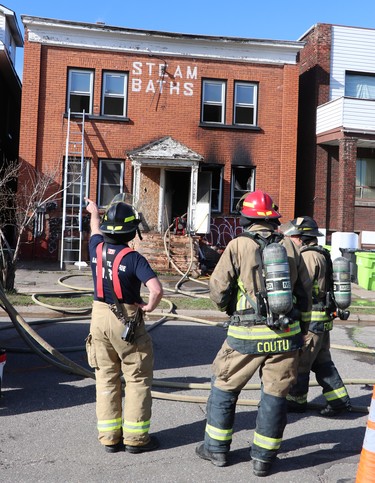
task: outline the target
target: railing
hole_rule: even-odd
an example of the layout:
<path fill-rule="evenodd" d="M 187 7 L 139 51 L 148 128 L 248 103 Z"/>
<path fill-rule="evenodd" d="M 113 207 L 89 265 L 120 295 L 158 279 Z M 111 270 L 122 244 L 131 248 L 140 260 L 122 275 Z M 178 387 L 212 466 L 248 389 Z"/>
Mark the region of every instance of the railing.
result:
<path fill-rule="evenodd" d="M 375 100 L 342 97 L 318 106 L 317 111 L 316 134 L 320 134 L 340 128 L 349 131 L 365 133 L 375 133 Z"/>

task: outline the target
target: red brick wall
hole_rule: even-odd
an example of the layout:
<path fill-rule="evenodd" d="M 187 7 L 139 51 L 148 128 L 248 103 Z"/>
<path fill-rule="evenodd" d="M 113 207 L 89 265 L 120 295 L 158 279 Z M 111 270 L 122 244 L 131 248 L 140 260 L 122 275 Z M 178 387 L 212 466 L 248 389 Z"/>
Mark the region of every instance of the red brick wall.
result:
<path fill-rule="evenodd" d="M 91 171 L 90 196 L 96 200 L 98 158 L 126 159 L 127 152 L 166 136 L 170 136 L 202 155 L 206 161 L 224 164 L 223 215 L 228 215 L 230 207 L 230 180 L 232 163 L 256 166 L 256 187 L 267 191 L 279 205 L 284 220 L 294 217 L 296 153 L 297 145 L 296 137 L 298 90 L 298 65 L 282 66 L 167 57 L 167 72 L 172 76 L 180 68 L 183 77 L 176 76 L 174 81 L 180 84 L 180 95 L 168 93 L 169 83 L 174 79 L 166 76 L 168 90 L 164 88 L 162 93 L 144 92 L 149 79 L 155 82 L 160 78 L 154 66 L 150 75 L 146 63 L 164 64 L 157 59 L 147 56 L 111 52 L 71 49 L 61 47 L 43 46 L 28 42 L 26 33 L 24 52 L 24 77 L 21 122 L 20 159 L 44 171 L 53 172 L 57 183 L 61 183 L 67 121 L 64 115 L 66 108 L 67 74 L 68 67 L 94 69 L 94 115 L 100 115 L 102 70 L 121 70 L 129 72 L 128 108 L 129 122 L 113 122 L 101 119 L 87 120 L 85 128 L 85 156 L 92 158 Z M 233 106 L 233 80 L 259 82 L 258 122 L 260 131 L 200 127 L 201 78 L 227 79 L 226 124 L 232 124 Z M 132 167 L 127 160 L 125 174 L 125 190 L 132 191 Z M 132 92 L 130 88 L 133 78 L 140 78 L 142 82 L 141 92 Z M 193 96 L 182 95 L 184 82 L 193 83 Z M 197 79 L 187 79 L 185 74 L 188 67 L 197 67 Z M 134 73 L 133 62 L 142 62 L 142 76 Z"/>
<path fill-rule="evenodd" d="M 40 77 L 40 66 L 41 46 L 38 44 L 27 44 L 29 48 L 25 48 L 24 61 L 27 65 L 27 69 L 23 70 L 23 86 L 21 110 L 21 121 L 20 136 L 22 140 L 19 151 L 20 159 L 24 160 L 36 167 L 37 161 L 37 140 L 39 113 L 39 99 Z"/>
<path fill-rule="evenodd" d="M 299 99 L 297 177 L 296 202 L 296 215 L 309 215 L 314 217 L 320 226 L 327 227 L 329 212 L 328 201 L 330 197 L 329 188 L 327 184 L 329 152 L 326 147 L 316 146 L 316 108 L 329 100 L 330 47 L 331 43 L 331 26 L 326 24 L 317 24 L 302 40 L 307 43 L 300 53 L 300 94 Z"/>
<path fill-rule="evenodd" d="M 362 230 L 371 231 L 375 231 L 375 224 L 374 209 L 373 205 L 371 206 L 355 206 L 355 222 L 354 231 L 358 232 Z"/>
<path fill-rule="evenodd" d="M 352 138 L 337 139 L 336 146 L 316 145 L 316 127 L 315 123 L 317 106 L 329 101 L 330 72 L 331 26 L 326 24 L 318 24 L 302 39 L 307 43 L 300 54 L 300 90 L 298 144 L 298 160 L 296 200 L 296 215 L 307 214 L 313 216 L 321 227 L 329 229 L 329 234 L 335 231 L 348 231 L 375 230 L 375 225 L 370 206 L 360 206 L 355 197 L 356 163 L 357 157 L 375 157 L 371 149 L 357 149 L 357 142 L 354 132 Z"/>
<path fill-rule="evenodd" d="M 339 152 L 339 174 L 336 185 L 337 193 L 338 212 L 337 219 L 338 230 L 345 232 L 353 232 L 354 228 L 354 217 L 355 195 L 357 147 L 357 140 L 354 138 L 346 138 L 340 141 Z"/>

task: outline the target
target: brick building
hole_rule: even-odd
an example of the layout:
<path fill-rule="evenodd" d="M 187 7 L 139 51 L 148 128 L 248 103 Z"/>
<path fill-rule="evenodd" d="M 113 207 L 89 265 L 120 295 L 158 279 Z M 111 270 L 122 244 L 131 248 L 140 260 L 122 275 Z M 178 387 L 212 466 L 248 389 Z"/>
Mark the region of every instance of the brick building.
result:
<path fill-rule="evenodd" d="M 18 157 L 20 126 L 21 98 L 21 83 L 15 69 L 16 51 L 17 47 L 23 47 L 23 41 L 15 13 L 11 10 L 1 5 L 0 6 L 0 170 L 11 165 L 17 161 Z M 9 244 L 13 243 L 13 232 L 8 219 L 12 217 L 12 212 L 6 213 L 2 212 L 0 215 L 0 222 L 5 236 Z M 10 190 L 16 190 L 16 186 L 14 182 L 10 182 L 7 186 Z M 1 203 L 3 208 L 5 203 L 10 204 L 2 198 Z M 4 240 L 1 239 L 0 246 L 3 246 Z M 4 194 L 4 187 L 2 188 Z"/>
<path fill-rule="evenodd" d="M 296 215 L 308 214 L 316 218 L 320 226 L 326 228 L 328 234 L 337 231 L 375 234 L 375 30 L 327 24 L 317 24 L 299 39 L 306 43 L 300 54 L 300 78 L 298 148 L 296 202 Z M 370 244 L 375 244 L 375 236 L 369 239 Z"/>
<path fill-rule="evenodd" d="M 236 204 L 245 191 L 261 188 L 270 193 L 286 220 L 294 217 L 299 72 L 297 58 L 303 42 L 218 37 L 128 29 L 104 25 L 22 16 L 25 32 L 20 160 L 45 173 L 53 173 L 52 191 L 65 186 L 64 196 L 56 197 L 57 207 L 48 219 L 54 220 L 53 229 L 62 224 L 59 236 L 61 250 L 56 245 L 56 232 L 52 237 L 48 220 L 44 232 L 34 243 L 35 255 L 73 260 L 72 255 L 63 251 L 77 249 L 77 218 L 84 216 L 82 195 L 88 195 L 104 208 L 117 193 L 126 193 L 142 217 L 143 249 L 150 243 L 155 253 L 156 240 L 181 216 L 187 227 L 181 231 L 204 239 L 211 245 L 224 245 L 238 232 Z M 87 226 L 83 223 L 83 246 L 79 245 L 80 256 L 86 257 L 84 250 Z M 30 256 L 24 248 L 23 255 Z"/>

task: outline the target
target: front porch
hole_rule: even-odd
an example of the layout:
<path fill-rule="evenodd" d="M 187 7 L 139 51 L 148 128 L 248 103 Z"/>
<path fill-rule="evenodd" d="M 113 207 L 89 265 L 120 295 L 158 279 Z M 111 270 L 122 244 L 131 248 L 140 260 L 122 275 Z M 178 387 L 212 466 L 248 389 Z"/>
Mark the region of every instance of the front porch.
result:
<path fill-rule="evenodd" d="M 157 232 L 142 232 L 142 240 L 137 236 L 132 243 L 134 249 L 145 257 L 156 272 L 164 274 L 171 273 L 177 274 L 179 270 L 183 274 L 188 273 L 189 276 L 198 277 L 203 273 L 200 265 L 199 248 L 199 236 L 177 235 L 171 233 L 164 240 L 164 235 Z"/>

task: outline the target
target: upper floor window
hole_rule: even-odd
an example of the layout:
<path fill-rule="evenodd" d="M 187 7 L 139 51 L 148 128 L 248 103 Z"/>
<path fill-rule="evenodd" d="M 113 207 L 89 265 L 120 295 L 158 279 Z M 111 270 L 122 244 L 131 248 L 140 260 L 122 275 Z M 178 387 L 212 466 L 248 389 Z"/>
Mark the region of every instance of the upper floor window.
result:
<path fill-rule="evenodd" d="M 219 165 L 209 165 L 207 166 L 202 166 L 202 171 L 207 171 L 211 172 L 211 212 L 222 212 L 222 175 L 223 167 Z"/>
<path fill-rule="evenodd" d="M 366 99 L 375 99 L 375 74 L 365 74 L 353 73 L 347 72 L 345 78 L 345 96 Z"/>
<path fill-rule="evenodd" d="M 364 199 L 373 200 L 375 199 L 375 159 L 367 158 L 362 159 L 357 159 L 356 166 L 356 198 Z"/>
<path fill-rule="evenodd" d="M 236 166 L 232 166 L 231 187 L 231 212 L 237 212 L 236 206 L 243 195 L 250 191 L 254 191 L 255 187 L 255 167 Z"/>
<path fill-rule="evenodd" d="M 257 85 L 252 83 L 240 82 L 235 82 L 234 107 L 234 124 L 246 125 L 250 125 L 252 126 L 256 125 L 256 118 L 257 114 L 256 110 L 257 98 Z"/>
<path fill-rule="evenodd" d="M 105 72 L 103 75 L 102 104 L 102 115 L 109 116 L 120 116 L 125 117 L 127 108 L 126 101 L 126 97 L 128 77 L 126 73 L 110 72 Z"/>
<path fill-rule="evenodd" d="M 204 80 L 202 88 L 202 111 L 201 118 L 202 122 L 217 123 L 223 124 L 225 119 L 225 103 L 226 81 Z"/>
<path fill-rule="evenodd" d="M 98 190 L 98 205 L 101 207 L 107 206 L 116 195 L 123 192 L 124 166 L 124 162 L 120 160 L 113 160 L 103 159 L 99 161 Z"/>
<path fill-rule="evenodd" d="M 94 75 L 93 71 L 87 70 L 69 69 L 68 86 L 68 99 L 67 103 L 68 107 L 72 113 L 82 113 L 84 110 L 86 114 L 92 114 L 93 94 L 93 81 Z"/>

